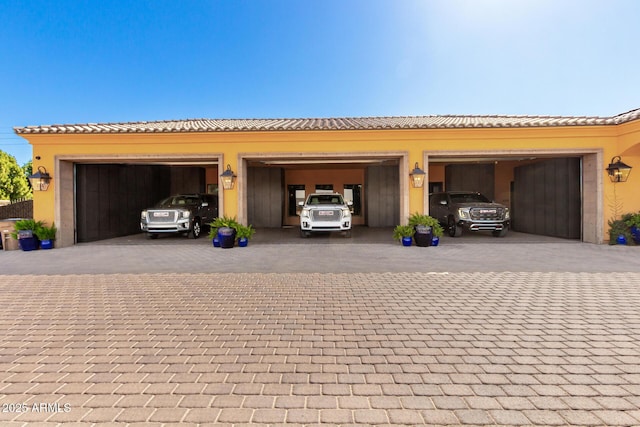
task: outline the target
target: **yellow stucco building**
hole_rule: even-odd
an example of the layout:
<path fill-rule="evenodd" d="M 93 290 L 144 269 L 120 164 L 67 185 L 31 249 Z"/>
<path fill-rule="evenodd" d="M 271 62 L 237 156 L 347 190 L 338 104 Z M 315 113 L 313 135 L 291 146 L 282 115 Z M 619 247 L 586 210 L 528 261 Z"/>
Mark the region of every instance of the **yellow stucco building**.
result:
<path fill-rule="evenodd" d="M 375 227 L 403 223 L 411 212 L 428 212 L 428 193 L 439 189 L 461 189 L 482 191 L 489 197 L 511 208 L 514 230 L 601 243 L 607 239 L 607 221 L 614 213 L 613 204 L 623 205 L 623 212 L 640 212 L 640 175 L 631 173 L 628 182 L 613 184 L 607 175 L 607 166 L 616 155 L 632 167 L 640 164 L 640 109 L 610 117 L 467 116 L 370 117 L 354 118 L 216 120 L 212 119 L 16 127 L 15 131 L 33 146 L 34 171 L 41 167 L 53 177 L 48 190 L 34 192 L 34 217 L 58 225 L 57 247 L 138 232 L 140 210 L 175 192 L 209 192 L 217 194 L 221 213 L 258 227 L 278 227 L 298 224 L 296 202 L 304 195 L 319 189 L 331 189 L 354 201 L 354 224 Z M 223 190 L 219 183 L 221 174 L 228 166 L 236 176 L 234 189 Z M 427 173 L 424 187 L 413 188 L 409 175 L 416 165 Z"/>

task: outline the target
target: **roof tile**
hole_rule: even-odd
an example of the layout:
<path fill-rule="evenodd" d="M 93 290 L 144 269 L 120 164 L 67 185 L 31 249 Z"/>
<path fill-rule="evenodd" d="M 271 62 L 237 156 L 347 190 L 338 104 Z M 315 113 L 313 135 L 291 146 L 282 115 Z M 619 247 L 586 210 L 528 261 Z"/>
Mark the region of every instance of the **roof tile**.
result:
<path fill-rule="evenodd" d="M 272 131 L 339 130 L 411 129 L 487 128 L 555 127 L 560 126 L 601 126 L 614 125 L 640 119 L 640 108 L 613 117 L 535 116 L 521 116 L 495 115 L 479 116 L 445 115 L 385 117 L 305 118 L 251 119 L 195 119 L 142 122 L 68 124 L 60 124 L 36 126 L 15 127 L 14 131 L 19 135 L 30 134 L 73 133 L 93 134 L 110 133 L 152 133 L 161 132 L 170 133 L 195 132 Z"/>

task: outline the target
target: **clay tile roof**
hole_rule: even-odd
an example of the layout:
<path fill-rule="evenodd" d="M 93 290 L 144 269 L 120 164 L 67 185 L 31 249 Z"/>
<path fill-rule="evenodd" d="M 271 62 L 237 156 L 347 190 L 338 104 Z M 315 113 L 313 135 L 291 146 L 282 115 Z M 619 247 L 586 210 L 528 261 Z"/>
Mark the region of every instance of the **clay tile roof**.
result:
<path fill-rule="evenodd" d="M 14 127 L 16 134 L 54 134 L 58 133 L 71 134 L 75 133 L 90 134 L 113 133 L 148 133 L 219 132 L 248 131 L 294 131 L 317 130 L 364 130 L 387 129 L 442 129 L 465 128 L 505 128 L 579 126 L 599 126 L 614 125 L 640 119 L 640 108 L 613 117 L 533 116 L 518 116 L 500 115 L 478 116 L 444 115 L 390 117 L 303 118 L 257 119 L 194 119 L 140 122 L 68 124 L 60 124 L 36 126 Z"/>

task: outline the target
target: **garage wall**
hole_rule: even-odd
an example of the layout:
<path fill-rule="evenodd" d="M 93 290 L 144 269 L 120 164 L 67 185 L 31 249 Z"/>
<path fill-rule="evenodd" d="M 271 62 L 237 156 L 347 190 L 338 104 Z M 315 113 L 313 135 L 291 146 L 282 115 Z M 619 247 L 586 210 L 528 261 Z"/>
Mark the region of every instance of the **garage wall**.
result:
<path fill-rule="evenodd" d="M 248 223 L 256 227 L 281 227 L 282 223 L 284 204 L 284 195 L 283 182 L 284 178 L 282 168 L 273 168 L 249 167 L 247 171 L 247 215 Z"/>
<path fill-rule="evenodd" d="M 400 224 L 399 211 L 400 204 L 399 181 L 399 171 L 398 166 L 370 166 L 366 168 L 365 181 L 365 213 L 367 225 L 371 227 L 382 227 L 393 226 Z"/>
<path fill-rule="evenodd" d="M 205 182 L 205 169 L 198 167 L 171 167 L 170 172 L 171 194 L 190 193 L 206 193 Z"/>
<path fill-rule="evenodd" d="M 581 160 L 577 158 L 561 158 L 546 160 L 533 164 L 518 167 L 514 169 L 513 216 L 513 230 L 529 233 L 572 239 L 581 239 L 581 204 Z"/>
<path fill-rule="evenodd" d="M 495 168 L 493 163 L 488 164 L 453 164 L 445 166 L 445 187 L 446 191 L 467 191 L 480 192 L 492 201 L 495 197 Z"/>

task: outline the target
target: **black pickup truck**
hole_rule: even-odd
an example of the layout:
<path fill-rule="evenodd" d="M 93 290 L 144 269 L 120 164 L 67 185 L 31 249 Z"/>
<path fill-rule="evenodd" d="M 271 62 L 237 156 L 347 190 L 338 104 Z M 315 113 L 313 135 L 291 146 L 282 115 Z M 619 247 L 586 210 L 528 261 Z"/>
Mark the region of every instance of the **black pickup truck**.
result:
<path fill-rule="evenodd" d="M 480 193 L 476 192 L 450 191 L 430 194 L 429 211 L 431 216 L 437 219 L 447 229 L 450 236 L 455 237 L 462 236 L 463 230 L 474 231 L 491 231 L 495 237 L 505 237 L 510 225 L 510 215 L 509 208 L 501 204 L 493 202 Z"/>

